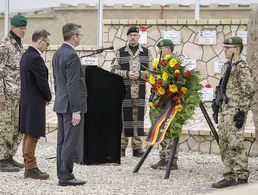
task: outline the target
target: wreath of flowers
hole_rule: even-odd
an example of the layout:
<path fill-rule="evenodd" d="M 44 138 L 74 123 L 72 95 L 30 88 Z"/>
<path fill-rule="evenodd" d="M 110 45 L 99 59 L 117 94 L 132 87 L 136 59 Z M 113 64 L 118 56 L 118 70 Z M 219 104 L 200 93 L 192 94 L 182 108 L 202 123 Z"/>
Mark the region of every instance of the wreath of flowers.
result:
<path fill-rule="evenodd" d="M 200 102 L 200 90 L 202 89 L 202 85 L 200 83 L 200 73 L 196 69 L 190 70 L 188 69 L 188 65 L 184 66 L 182 62 L 183 62 L 183 57 L 175 54 L 166 54 L 164 58 L 159 61 L 158 59 L 154 59 L 152 67 L 147 68 L 147 73 L 145 74 L 145 78 L 146 82 L 150 83 L 154 96 L 149 99 L 150 113 L 150 117 L 152 122 L 156 120 L 158 116 L 168 103 L 172 101 L 175 103 L 175 107 L 177 111 L 177 113 L 170 126 L 168 130 L 170 137 L 175 135 L 180 136 L 182 129 L 183 124 L 191 117 L 194 111 L 196 106 L 198 106 Z"/>

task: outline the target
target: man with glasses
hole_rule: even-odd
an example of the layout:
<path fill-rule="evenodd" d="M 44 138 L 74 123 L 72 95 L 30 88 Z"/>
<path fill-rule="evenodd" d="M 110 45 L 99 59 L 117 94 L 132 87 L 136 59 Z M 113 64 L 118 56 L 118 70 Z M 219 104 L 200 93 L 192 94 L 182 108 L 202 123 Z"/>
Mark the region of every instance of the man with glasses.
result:
<path fill-rule="evenodd" d="M 40 137 L 45 137 L 46 121 L 46 111 L 45 107 L 51 100 L 51 95 L 50 88 L 48 82 L 48 70 L 43 59 L 40 55 L 45 51 L 46 51 L 50 43 L 50 33 L 43 29 L 39 31 L 34 32 L 32 36 L 32 45 L 28 49 L 23 55 L 20 62 L 20 74 L 21 82 L 20 103 L 19 122 L 19 126 L 18 131 L 23 134 L 23 140 L 22 149 L 25 167 L 24 178 L 28 178 L 45 180 L 49 178 L 49 175 L 39 169 L 36 161 L 35 152 L 37 143 Z"/>
<path fill-rule="evenodd" d="M 224 75 L 223 79 L 225 79 L 225 71 L 229 65 L 229 62 L 233 55 L 232 63 L 232 67 L 225 91 L 226 100 L 222 103 L 219 114 L 219 122 L 218 126 L 219 132 L 219 144 L 222 162 L 225 166 L 224 179 L 216 183 L 211 184 L 213 188 L 222 188 L 235 185 L 248 183 L 249 172 L 248 167 L 248 158 L 244 144 L 244 128 L 248 111 L 250 108 L 250 103 L 254 94 L 251 74 L 251 70 L 247 63 L 241 58 L 241 54 L 243 47 L 243 45 L 241 37 L 234 36 L 224 40 L 224 52 L 225 56 L 228 61 L 223 67 L 222 72 Z"/>
<path fill-rule="evenodd" d="M 0 172 L 18 172 L 24 165 L 15 161 L 13 157 L 16 153 L 22 138 L 21 134 L 17 132 L 18 122 L 19 107 L 20 85 L 20 74 L 19 63 L 22 55 L 24 51 L 21 41 L 25 34 L 27 24 L 27 20 L 24 16 L 20 15 L 15 15 L 11 20 L 11 28 L 7 36 L 3 38 L 0 47 Z"/>
<path fill-rule="evenodd" d="M 58 122 L 57 149 L 57 175 L 59 180 L 58 185 L 62 186 L 81 185 L 85 184 L 87 182 L 76 179 L 73 173 L 73 166 L 74 162 L 81 163 L 83 159 L 83 153 L 81 150 L 83 149 L 84 127 L 84 115 L 87 111 L 87 92 L 85 80 L 85 75 L 83 71 L 79 57 L 74 48 L 79 45 L 82 37 L 80 30 L 81 26 L 73 23 L 68 23 L 63 26 L 62 31 L 64 42 L 61 46 L 55 53 L 52 61 L 54 81 L 55 95 L 54 110 L 57 114 Z"/>
<path fill-rule="evenodd" d="M 126 96 L 123 102 L 123 128 L 121 142 L 121 157 L 125 156 L 125 152 L 128 144 L 128 137 L 132 137 L 131 140 L 131 145 L 133 152 L 133 156 L 140 157 L 144 154 L 144 150 L 142 148 L 142 141 L 140 137 L 144 135 L 144 127 L 145 93 L 145 82 L 144 77 L 145 71 L 145 67 L 148 67 L 151 63 L 152 59 L 150 51 L 146 48 L 139 44 L 140 35 L 139 32 L 139 28 L 135 26 L 131 26 L 127 32 L 128 44 L 117 51 L 116 56 L 112 63 L 111 72 L 115 73 L 123 77 L 127 92 Z"/>

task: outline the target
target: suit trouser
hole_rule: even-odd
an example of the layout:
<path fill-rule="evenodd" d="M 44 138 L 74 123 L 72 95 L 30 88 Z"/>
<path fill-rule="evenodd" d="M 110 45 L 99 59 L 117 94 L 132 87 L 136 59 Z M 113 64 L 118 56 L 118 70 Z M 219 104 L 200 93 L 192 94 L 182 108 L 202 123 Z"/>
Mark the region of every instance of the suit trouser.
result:
<path fill-rule="evenodd" d="M 133 124 L 134 130 L 133 128 L 134 134 L 135 136 L 131 137 L 131 146 L 133 150 L 137 149 L 142 148 L 143 142 L 139 136 L 136 136 L 137 135 L 138 121 L 138 99 L 132 99 L 132 104 L 133 114 L 132 118 L 133 120 Z M 128 145 L 129 139 L 128 137 L 125 137 L 124 130 L 123 128 L 121 139 L 121 147 L 122 149 L 126 149 Z"/>
<path fill-rule="evenodd" d="M 29 169 L 38 168 L 35 155 L 35 151 L 37 143 L 40 137 L 35 137 L 28 134 L 24 134 L 23 138 L 22 149 L 24 161 L 25 168 L 26 170 Z"/>
<path fill-rule="evenodd" d="M 73 167 L 75 159 L 78 144 L 82 137 L 81 131 L 83 131 L 84 118 L 84 114 L 81 114 L 81 119 L 80 123 L 76 126 L 73 126 L 71 120 L 72 122 L 72 113 L 57 113 L 58 123 L 57 147 L 57 175 L 59 180 L 69 180 L 75 178 L 73 174 Z"/>

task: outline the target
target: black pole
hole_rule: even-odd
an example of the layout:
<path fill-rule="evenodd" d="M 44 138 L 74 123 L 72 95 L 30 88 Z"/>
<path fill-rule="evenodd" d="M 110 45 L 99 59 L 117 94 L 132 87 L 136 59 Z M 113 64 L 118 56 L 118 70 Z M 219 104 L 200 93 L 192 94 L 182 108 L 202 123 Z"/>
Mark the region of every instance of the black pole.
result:
<path fill-rule="evenodd" d="M 215 139 L 219 145 L 219 137 L 217 132 L 206 110 L 206 109 L 203 104 L 202 101 L 201 101 L 199 105 L 200 108 L 210 128 L 212 133 L 215 138 Z"/>
<path fill-rule="evenodd" d="M 166 172 L 164 178 L 164 179 L 168 179 L 170 175 L 171 171 L 171 166 L 173 162 L 174 157 L 175 159 L 176 150 L 178 145 L 179 139 L 179 137 L 175 137 L 174 140 L 174 142 L 172 146 L 170 158 L 168 163 L 166 167 Z"/>
<path fill-rule="evenodd" d="M 153 145 L 148 146 L 148 149 L 147 149 L 142 157 L 136 166 L 133 171 L 133 173 L 137 173 L 140 168 L 144 162 L 152 148 L 153 148 Z"/>

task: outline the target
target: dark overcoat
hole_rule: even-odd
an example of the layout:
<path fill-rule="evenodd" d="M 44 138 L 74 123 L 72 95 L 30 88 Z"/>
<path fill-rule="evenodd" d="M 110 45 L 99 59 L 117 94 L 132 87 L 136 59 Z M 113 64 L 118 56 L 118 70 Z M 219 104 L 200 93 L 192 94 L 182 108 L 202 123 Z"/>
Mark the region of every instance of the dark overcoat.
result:
<path fill-rule="evenodd" d="M 29 134 L 33 136 L 40 137 L 45 137 L 46 119 L 46 102 L 51 101 L 51 93 L 50 88 L 48 82 L 48 70 L 45 64 L 43 59 L 38 51 L 34 48 L 30 46 L 26 52 L 23 55 L 20 62 L 20 72 L 21 84 L 20 101 L 19 120 L 19 124 L 18 131 L 25 134 Z"/>

